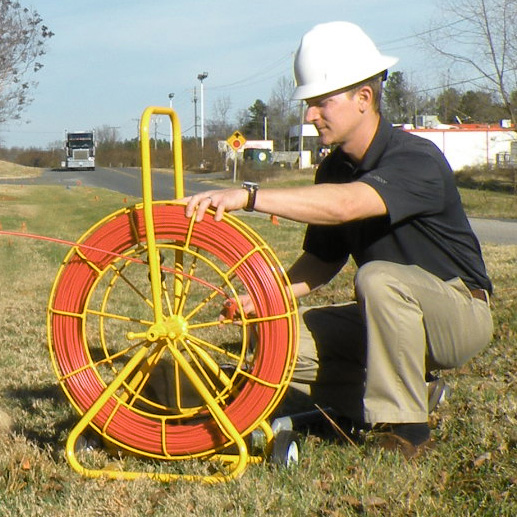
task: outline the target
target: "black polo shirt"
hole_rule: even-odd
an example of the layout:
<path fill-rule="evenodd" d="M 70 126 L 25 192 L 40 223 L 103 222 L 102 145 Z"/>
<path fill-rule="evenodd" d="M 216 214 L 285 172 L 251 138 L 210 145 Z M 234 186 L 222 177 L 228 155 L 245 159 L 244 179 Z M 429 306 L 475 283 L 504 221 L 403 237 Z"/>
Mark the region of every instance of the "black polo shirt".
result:
<path fill-rule="evenodd" d="M 460 277 L 470 289 L 483 288 L 491 292 L 492 287 L 485 268 L 479 243 L 471 228 L 463 208 L 452 170 L 441 151 L 430 141 L 395 128 L 382 117 L 378 130 L 360 165 L 354 165 L 340 148 L 335 149 L 321 164 L 316 174 L 315 183 L 345 183 L 360 181 L 372 186 L 383 199 L 388 209 L 388 215 L 332 226 L 308 225 L 303 249 L 325 261 L 347 260 L 351 255 L 358 266 L 374 260 L 381 260 L 410 265 L 417 265 L 444 280 Z"/>

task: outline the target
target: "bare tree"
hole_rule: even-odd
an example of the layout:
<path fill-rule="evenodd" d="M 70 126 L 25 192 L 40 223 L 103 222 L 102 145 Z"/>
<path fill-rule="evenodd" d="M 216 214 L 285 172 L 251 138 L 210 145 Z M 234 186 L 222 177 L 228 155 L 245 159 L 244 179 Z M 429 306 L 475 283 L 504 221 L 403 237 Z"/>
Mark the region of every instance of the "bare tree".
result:
<path fill-rule="evenodd" d="M 217 98 L 213 106 L 213 118 L 207 122 L 207 132 L 209 136 L 223 140 L 229 137 L 232 133 L 230 121 L 228 119 L 232 104 L 229 96 Z"/>
<path fill-rule="evenodd" d="M 22 111 L 31 102 L 30 91 L 37 85 L 30 77 L 44 66 L 39 61 L 46 52 L 45 47 L 46 41 L 54 35 L 42 22 L 42 17 L 35 11 L 21 6 L 20 2 L 8 0 L 0 0 L 0 124 L 10 119 L 19 119 Z"/>
<path fill-rule="evenodd" d="M 277 82 L 272 92 L 269 100 L 267 112 L 269 129 L 269 137 L 275 140 L 277 144 L 281 143 L 282 150 L 288 149 L 288 138 L 290 125 L 299 124 L 299 107 L 297 103 L 293 103 L 291 99 L 294 91 L 294 84 L 293 80 L 286 77 L 281 77 Z"/>
<path fill-rule="evenodd" d="M 517 125 L 517 107 L 511 103 L 512 90 L 517 89 L 517 0 L 442 0 L 441 9 L 442 19 L 436 20 L 434 29 L 426 33 L 426 43 L 437 53 L 455 63 L 466 65 L 477 74 L 475 78 L 483 80 L 484 84 L 499 96 L 514 125 Z"/>
<path fill-rule="evenodd" d="M 97 143 L 99 147 L 112 147 L 120 140 L 119 129 L 120 128 L 106 125 L 102 125 L 102 126 L 95 128 L 95 136 Z"/>

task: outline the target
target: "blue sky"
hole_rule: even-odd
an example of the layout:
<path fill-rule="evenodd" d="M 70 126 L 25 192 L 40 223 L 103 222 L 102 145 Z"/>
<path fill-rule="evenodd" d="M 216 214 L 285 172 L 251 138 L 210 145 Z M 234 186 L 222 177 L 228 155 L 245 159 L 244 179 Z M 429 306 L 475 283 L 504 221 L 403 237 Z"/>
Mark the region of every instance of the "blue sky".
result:
<path fill-rule="evenodd" d="M 33 93 L 34 101 L 26 111 L 22 121 L 0 126 L 0 140 L 4 146 L 45 147 L 50 143 L 62 140 L 65 129 L 78 130 L 107 126 L 116 127 L 122 139 L 136 137 L 138 118 L 148 105 L 169 106 L 169 93 L 174 93 L 173 106 L 178 113 L 184 135 L 193 136 L 194 116 L 193 89 L 201 87 L 196 75 L 206 71 L 209 75 L 204 82 L 205 122 L 213 116 L 213 104 L 218 98 L 229 97 L 231 101 L 231 118 L 235 120 L 239 110 L 248 108 L 257 98 L 267 102 L 280 77 L 292 78 L 292 58 L 302 35 L 317 23 L 336 20 L 345 20 L 357 23 L 371 36 L 383 52 L 401 58 L 395 69 L 402 71 L 412 82 L 417 81 L 436 86 L 440 78 L 430 73 L 427 55 L 419 50 L 414 35 L 426 30 L 430 19 L 435 16 L 437 0 L 282 0 L 270 0 L 229 2 L 220 0 L 95 0 L 81 1 L 45 0 L 21 0 L 22 5 L 35 8 L 55 35 L 48 43 L 48 54 L 43 58 L 44 68 L 34 76 L 40 85 Z M 164 121 L 162 129 L 158 126 L 159 134 L 166 138 L 168 130 Z"/>

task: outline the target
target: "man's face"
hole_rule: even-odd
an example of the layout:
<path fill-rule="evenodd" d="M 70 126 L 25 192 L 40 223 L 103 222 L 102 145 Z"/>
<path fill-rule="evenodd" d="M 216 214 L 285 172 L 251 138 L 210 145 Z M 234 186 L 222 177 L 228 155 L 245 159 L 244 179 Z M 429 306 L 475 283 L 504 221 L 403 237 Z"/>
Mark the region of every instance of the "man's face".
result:
<path fill-rule="evenodd" d="M 357 100 L 355 94 L 351 92 L 341 92 L 312 98 L 307 100 L 308 107 L 306 115 L 306 121 L 315 125 L 320 135 L 320 140 L 323 145 L 340 144 L 346 144 L 351 138 L 359 123 L 359 112 Z"/>

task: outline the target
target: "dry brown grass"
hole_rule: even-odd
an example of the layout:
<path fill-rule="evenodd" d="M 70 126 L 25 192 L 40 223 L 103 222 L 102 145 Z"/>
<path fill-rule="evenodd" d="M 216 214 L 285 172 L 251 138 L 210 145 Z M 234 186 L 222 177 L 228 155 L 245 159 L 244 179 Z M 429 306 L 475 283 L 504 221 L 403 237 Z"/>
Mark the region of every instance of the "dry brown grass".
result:
<path fill-rule="evenodd" d="M 35 167 L 30 167 L 17 164 L 0 160 L 0 178 L 16 178 L 37 177 L 41 175 L 44 169 Z"/>
<path fill-rule="evenodd" d="M 517 516 L 516 410 L 517 332 L 517 246 L 485 246 L 485 258 L 495 286 L 493 304 L 497 330 L 492 345 L 462 369 L 444 373 L 453 391 L 449 400 L 431 418 L 438 447 L 428 458 L 408 463 L 399 456 L 363 446 L 355 448 L 345 444 L 331 444 L 313 436 L 304 437 L 301 463 L 291 470 L 273 468 L 265 463 L 249 467 L 241 478 L 230 483 L 212 486 L 182 482 L 167 485 L 148 480 L 120 481 L 84 478 L 72 471 L 64 456 L 64 443 L 78 416 L 58 388 L 46 349 L 45 308 L 50 287 L 66 247 L 0 235 L 0 406 L 12 415 L 16 429 L 15 437 L 0 440 L 0 515 L 8 517 L 61 515 L 73 517 L 258 516 L 329 517 L 362 515 L 383 516 Z M 107 212 L 120 208 L 122 196 L 80 188 L 25 187 L 22 198 L 14 187 L 0 187 L 0 194 L 14 198 L 3 202 L 10 217 L 1 217 L 4 229 L 18 230 L 22 221 L 27 220 L 30 232 L 75 239 Z M 303 227 L 282 221 L 274 226 L 265 218 L 246 218 L 277 251 L 287 266 L 299 252 Z M 319 292 L 314 304 L 348 296 L 348 286 L 335 284 Z M 350 266 L 341 278 L 344 285 L 354 271 Z M 60 225 L 49 216 L 57 209 L 60 215 Z M 30 219 L 32 213 L 32 205 L 38 205 L 37 220 Z M 143 468 L 167 468 L 146 461 Z M 120 463 L 131 466 L 135 459 L 127 459 Z"/>

